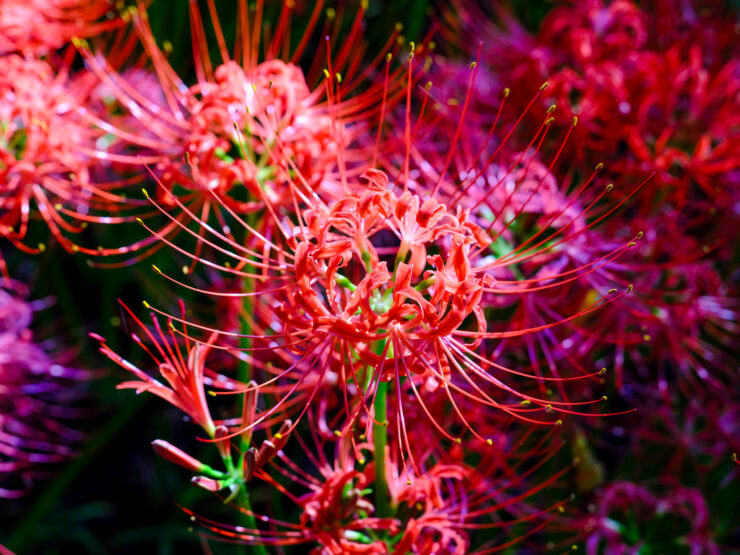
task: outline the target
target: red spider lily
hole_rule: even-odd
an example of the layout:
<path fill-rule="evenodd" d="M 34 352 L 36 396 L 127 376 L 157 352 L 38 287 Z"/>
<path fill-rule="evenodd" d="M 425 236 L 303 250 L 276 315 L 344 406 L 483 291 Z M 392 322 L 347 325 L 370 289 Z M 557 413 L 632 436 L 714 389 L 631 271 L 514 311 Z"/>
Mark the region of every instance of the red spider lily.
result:
<path fill-rule="evenodd" d="M 531 421 L 532 410 L 566 410 L 553 403 L 519 394 L 489 372 L 494 369 L 504 373 L 512 372 L 475 354 L 476 347 L 485 339 L 515 337 L 533 332 L 537 328 L 489 333 L 481 301 L 484 292 L 499 293 L 490 271 L 496 264 L 476 264 L 476 256 L 491 241 L 480 227 L 469 221 L 466 212 L 459 209 L 456 216 L 431 199 L 424 202 L 408 193 L 395 197 L 381 172 L 371 172 L 365 175 L 372 182 L 364 195 L 350 195 L 331 206 L 305 211 L 289 243 L 295 246 L 289 250 L 278 249 L 276 258 L 264 258 L 267 274 L 263 274 L 276 284 L 258 292 L 268 304 L 261 310 L 282 322 L 279 335 L 264 337 L 268 342 L 284 337 L 285 348 L 301 353 L 299 360 L 285 373 L 298 373 L 293 391 L 306 387 L 306 380 L 315 383 L 313 395 L 331 366 L 335 351 L 345 358 L 352 351 L 359 360 L 354 363 L 339 363 L 340 383 L 366 383 L 365 402 L 372 400 L 378 382 L 403 376 L 426 387 L 442 388 L 450 394 L 461 394 Z M 534 405 L 534 409 L 517 403 L 499 403 L 483 390 L 493 386 Z M 397 236 L 398 246 L 381 250 L 371 243 L 373 236 Z M 395 254 L 394 273 L 389 272 L 386 261 L 380 259 Z M 310 378 L 309 366 L 321 368 L 318 382 Z M 252 262 L 233 252 L 241 266 Z M 603 299 L 584 310 L 584 314 L 607 300 Z M 444 253 L 426 256 L 431 247 Z M 347 411 L 355 416 L 363 404 Z M 470 315 L 474 320 L 472 330 L 466 322 Z M 279 268 L 288 264 L 290 275 Z M 360 362 L 370 365 L 370 375 Z"/>
<path fill-rule="evenodd" d="M 370 407 L 390 384 L 397 398 L 409 387 L 423 408 L 425 391 L 444 390 L 458 418 L 474 436 L 485 443 L 490 442 L 471 428 L 457 406 L 463 397 L 534 423 L 561 424 L 560 419 L 539 419 L 537 412 L 577 413 L 577 402 L 550 400 L 526 394 L 504 380 L 504 376 L 540 379 L 543 375 L 519 372 L 486 357 L 480 345 L 551 329 L 558 321 L 512 329 L 508 323 L 494 332 L 483 296 L 515 298 L 573 281 L 619 256 L 633 243 L 627 242 L 601 257 L 569 271 L 528 279 L 518 278 L 512 272 L 534 256 L 556 248 L 591 228 L 615 210 L 604 210 L 589 224 L 575 222 L 602 199 L 605 190 L 593 195 L 586 209 L 575 209 L 573 197 L 562 205 L 550 206 L 547 168 L 537 172 L 536 149 L 515 155 L 513 164 L 486 187 L 478 182 L 482 171 L 467 171 L 460 184 L 445 176 L 453 158 L 449 155 L 430 192 L 424 190 L 423 172 L 410 165 L 411 137 L 406 133 L 406 155 L 397 173 L 400 184 L 391 183 L 383 171 L 368 169 L 359 182 L 340 169 L 340 179 L 349 191 L 336 201 L 303 195 L 297 184 L 293 187 L 296 209 L 290 228 L 282 220 L 273 222 L 279 235 L 264 236 L 223 203 L 223 208 L 251 235 L 249 248 L 240 245 L 227 235 L 209 227 L 208 246 L 231 259 L 228 265 L 177 249 L 205 265 L 254 282 L 254 291 L 242 294 L 245 299 L 254 297 L 253 334 L 228 333 L 224 335 L 257 341 L 261 346 L 245 348 L 279 352 L 286 365 L 258 387 L 280 393 L 277 402 L 250 427 L 293 404 L 299 412 L 297 423 L 328 381 L 340 384 L 347 418 L 337 433 L 343 434 L 354 428 L 358 416 L 372 413 Z M 511 237 L 510 227 L 525 211 L 529 202 L 545 214 L 543 228 L 501 254 L 491 245 Z M 611 290 L 562 322 L 569 322 L 625 294 Z M 475 219 L 461 206 L 493 207 L 495 214 Z M 406 427 L 401 413 L 397 440 L 409 450 Z M 385 418 L 377 413 L 366 420 L 367 434 L 371 425 Z M 595 177 L 596 172 L 572 194 L 580 196 Z M 436 198 L 446 198 L 460 206 L 453 212 Z M 585 372 L 568 380 L 593 378 L 600 372 Z M 543 123 L 532 142 L 545 134 L 550 120 Z M 437 424 L 438 431 L 450 440 L 457 440 Z M 391 156 L 377 158 L 385 164 L 394 164 Z M 483 171 L 491 167 L 491 157 L 483 165 Z"/>
<path fill-rule="evenodd" d="M 425 457 L 423 475 L 409 476 L 391 453 L 382 465 L 389 486 L 392 517 L 382 518 L 371 516 L 377 510 L 367 496 L 378 485 L 372 478 L 378 458 L 371 464 L 355 457 L 348 437 L 341 438 L 333 448 L 333 457 L 327 457 L 325 444 L 314 435 L 315 448 L 311 448 L 297 435 L 301 451 L 292 456 L 280 450 L 268 466 L 253 476 L 276 488 L 300 509 L 300 516 L 296 524 L 241 508 L 241 512 L 266 525 L 269 529 L 229 526 L 186 511 L 198 522 L 219 537 L 242 543 L 274 546 L 319 544 L 311 553 L 340 554 L 344 553 L 431 554 L 491 553 L 505 549 L 523 538 L 507 538 L 495 547 L 469 551 L 469 534 L 478 530 L 505 529 L 508 525 L 546 521 L 548 511 L 528 510 L 514 521 L 508 521 L 500 515 L 520 505 L 521 501 L 545 486 L 541 484 L 514 495 L 505 491 L 514 484 L 521 484 L 530 472 L 523 473 L 511 483 L 492 485 L 487 482 L 485 475 L 459 461 L 448 461 L 441 452 Z M 365 442 L 358 447 L 363 454 L 372 454 L 373 446 Z M 316 472 L 307 471 L 307 466 L 315 466 Z M 295 490 L 307 490 L 303 495 Z M 539 523 L 532 532 L 542 527 Z M 442 462 L 433 462 L 439 456 Z M 484 521 L 495 515 L 491 522 Z"/>
<path fill-rule="evenodd" d="M 160 187 L 149 200 L 169 221 L 161 231 L 143 221 L 154 237 L 209 270 L 222 271 L 240 290 L 217 290 L 186 284 L 154 267 L 166 279 L 221 301 L 240 316 L 209 326 L 191 323 L 182 315 L 169 315 L 168 341 L 155 322 L 155 359 L 169 385 L 154 381 L 103 346 L 105 354 L 140 377 L 132 386 L 156 393 L 189 414 L 219 448 L 226 472 L 214 471 L 175 447 L 161 442 L 154 446 L 167 459 L 201 474 L 193 481 L 240 507 L 248 525 L 234 527 L 195 517 L 217 534 L 255 545 L 320 544 L 319 552 L 462 553 L 471 547 L 466 532 L 478 526 L 477 517 L 494 516 L 490 528 L 501 527 L 500 510 L 509 511 L 515 522 L 546 521 L 541 510 L 511 508 L 537 489 L 524 481 L 543 461 L 520 467 L 506 464 L 498 447 L 509 438 L 490 424 L 493 414 L 530 424 L 563 425 L 562 414 L 593 414 L 584 406 L 602 401 L 572 401 L 565 393 L 569 381 L 595 381 L 601 373 L 581 366 L 565 376 L 548 361 L 552 373 L 510 364 L 503 353 L 510 342 L 577 322 L 632 290 L 610 288 L 562 316 L 540 318 L 536 323 L 505 313 L 534 296 L 573 284 L 613 262 L 634 244 L 633 238 L 611 242 L 596 255 L 575 245 L 580 263 L 567 267 L 548 264 L 548 255 L 595 236 L 590 232 L 627 200 L 610 207 L 601 202 L 612 187 L 593 187 L 600 165 L 579 186 L 559 188 L 551 173 L 577 124 L 576 118 L 547 165 L 539 157 L 554 120 L 550 109 L 522 149 L 511 146 L 527 113 L 548 88 L 545 84 L 501 138 L 497 132 L 507 93 L 477 139 L 467 134 L 481 123 L 473 111 L 478 66 L 471 64 L 465 101 L 439 106 L 429 88 L 417 99 L 415 86 L 426 69 L 416 67 L 414 44 L 404 67 L 392 73 L 389 60 L 382 86 L 368 85 L 372 95 L 358 112 L 342 112 L 341 79 L 328 69 L 321 113 L 334 131 L 324 168 L 301 164 L 297 153 L 279 157 L 278 125 L 269 126 L 268 110 L 230 114 L 222 99 L 250 103 L 247 77 L 266 65 L 247 55 L 238 66 L 221 47 L 224 64 L 213 73 L 205 61 L 195 88 L 179 87 L 149 37 L 145 18 L 136 23 L 163 82 L 163 105 L 145 104 L 123 85 L 116 96 L 123 105 L 135 100 L 140 119 L 175 131 L 178 125 L 156 119 L 167 110 L 180 110 L 187 131 L 202 113 L 201 134 L 229 134 L 221 147 L 238 156 L 204 156 L 199 142 L 182 169 L 191 183 L 181 195 L 159 165 L 151 170 Z M 265 481 L 284 493 L 302 512 L 298 525 L 263 514 L 240 498 L 255 479 Z M 450 461 L 438 446 L 431 452 L 419 452 L 413 435 L 421 430 L 459 446 L 475 442 L 488 474 L 479 477 L 460 458 Z M 215 393 L 244 395 L 242 416 L 217 422 L 211 418 L 205 395 L 206 378 L 211 379 Z M 284 62 L 272 64 L 286 80 L 272 106 L 278 122 L 306 89 Z M 211 180 L 254 160 L 261 143 L 266 170 L 282 169 L 277 182 L 272 173 L 251 189 L 243 179 Z M 201 352 L 233 354 L 250 369 L 240 379 L 220 378 L 205 368 Z M 297 462 L 287 455 L 283 441 L 308 419 L 319 450 L 304 449 Z M 172 240 L 179 230 L 197 239 L 194 251 Z M 325 441 L 338 437 L 334 463 L 325 462 Z M 250 446 L 253 431 L 265 428 L 268 438 L 260 448 Z M 505 549 L 516 540 L 481 545 L 481 554 Z M 190 328 L 205 331 L 209 339 L 192 348 Z M 405 91 L 405 108 L 395 108 L 387 96 Z M 236 200 L 236 186 L 249 190 L 249 208 Z M 366 115 L 379 114 L 377 133 L 357 133 L 370 129 Z M 530 391 L 544 382 L 562 387 L 560 392 Z M 185 337 L 189 360 L 175 347 L 177 334 Z M 315 463 L 320 478 L 302 468 L 306 456 Z M 83 46 L 81 50 L 91 68 L 101 61 Z M 245 117 L 231 134 L 227 117 Z M 196 38 L 201 34 L 197 12 L 192 11 Z M 172 133 L 178 149 L 188 133 Z M 285 479 L 309 490 L 297 495 Z M 257 397 L 274 401 L 255 411 Z M 104 81 L 109 72 L 101 65 L 95 71 Z M 218 226 L 209 224 L 210 211 L 217 213 Z M 364 115 L 351 126 L 349 114 Z M 395 80 L 406 71 L 403 89 Z M 419 117 L 411 118 L 418 99 Z"/>
<path fill-rule="evenodd" d="M 137 35 L 159 80 L 155 99 L 144 95 L 115 70 L 116 65 L 93 53 L 83 41 L 76 42 L 87 64 L 127 113 L 115 123 L 95 119 L 100 128 L 114 137 L 113 153 L 98 151 L 94 156 L 138 169 L 140 183 L 150 177 L 143 167 L 146 163 L 161 184 L 156 193 L 162 209 L 178 211 L 180 221 L 195 219 L 207 223 L 212 216 L 228 234 L 226 207 L 240 214 L 269 211 L 280 214 L 284 206 L 292 210 L 292 189 L 296 173 L 302 176 L 305 195 L 319 187 L 340 158 L 352 156 L 344 151 L 352 136 L 366 131 L 364 121 L 398 96 L 392 76 L 384 83 L 374 83 L 370 78 L 388 51 L 395 45 L 396 31 L 371 66 L 362 68 L 355 51 L 366 6 L 362 3 L 344 43 L 335 47 L 340 18 L 326 20 L 322 30 L 324 37 L 308 77 L 294 63 L 304 55 L 310 36 L 318 29 L 323 2 L 316 3 L 303 38 L 291 54 L 288 49 L 293 3 L 284 4 L 274 33 L 264 42 L 265 60 L 259 61 L 263 6 L 261 1 L 251 21 L 246 2 L 240 2 L 234 54 L 228 51 L 213 1 L 208 4 L 220 53 L 220 65 L 215 65 L 209 57 L 203 24 L 197 2 L 189 2 L 197 83 L 189 88 L 181 81 L 154 40 L 142 5 L 130 12 Z M 179 229 L 171 223 L 160 231 L 167 238 Z M 120 250 L 122 255 L 146 244 L 138 244 Z M 329 68 L 321 72 L 319 62 L 324 61 Z"/>
<path fill-rule="evenodd" d="M 60 356 L 55 356 L 34 340 L 29 328 L 33 313 L 42 303 L 30 303 L 24 300 L 25 291 L 24 287 L 7 279 L 0 293 L 0 475 L 0 497 L 11 498 L 26 495 L 35 480 L 50 474 L 45 467 L 68 459 L 76 453 L 76 447 L 83 438 L 83 434 L 71 428 L 67 422 L 79 417 L 84 413 L 74 404 L 81 398 L 79 384 L 90 377 L 90 373 L 66 366 Z"/>
<path fill-rule="evenodd" d="M 634 283 L 634 292 L 600 314 L 568 326 L 576 335 L 567 340 L 570 344 L 609 346 L 615 347 L 615 365 L 618 388 L 625 383 L 625 369 L 630 368 L 630 377 L 643 381 L 649 376 L 654 376 L 659 389 L 665 396 L 675 384 L 687 400 L 704 389 L 722 397 L 727 393 L 727 385 L 736 377 L 734 355 L 739 343 L 736 295 L 707 260 L 701 260 L 704 251 L 690 235 L 684 235 L 681 218 L 671 216 L 644 223 L 647 229 L 646 240 L 640 249 L 640 257 L 631 257 L 612 262 L 585 276 L 570 292 L 572 298 L 585 298 L 616 284 L 623 286 Z M 557 259 L 549 257 L 548 265 L 567 268 L 569 264 L 578 265 L 596 254 L 592 247 L 609 249 L 602 235 L 589 237 L 589 244 L 559 254 Z M 533 318 L 538 314 L 561 315 L 568 305 L 564 300 L 539 296 L 528 309 Z M 661 241 L 664 236 L 673 236 L 677 241 Z M 559 354 L 564 355 L 569 349 L 558 348 Z"/>
<path fill-rule="evenodd" d="M 33 55 L 44 55 L 62 47 L 74 37 L 87 37 L 96 35 L 111 29 L 120 24 L 109 0 L 5 0 L 0 11 L 0 54 L 15 52 Z"/>
<path fill-rule="evenodd" d="M 69 236 L 82 232 L 89 222 L 111 222 L 117 219 L 115 213 L 128 204 L 125 198 L 109 191 L 118 185 L 98 181 L 104 169 L 88 156 L 89 146 L 97 136 L 81 116 L 92 88 L 85 74 L 71 76 L 67 67 L 57 72 L 47 62 L 37 59 L 25 59 L 13 53 L 0 57 L 0 70 L 6 77 L 0 86 L 0 177 L 3 183 L 0 193 L 0 234 L 20 249 L 34 254 L 45 248 L 43 244 L 33 247 L 23 243 L 33 219 L 39 218 L 44 221 L 53 237 L 69 252 L 96 254 L 102 251 L 77 245 Z"/>
<path fill-rule="evenodd" d="M 583 3 L 567 3 L 550 11 L 537 35 L 530 35 L 511 14 L 497 10 L 504 28 L 498 27 L 472 5 L 459 5 L 460 18 L 449 15 L 452 28 L 458 28 L 457 37 L 461 26 L 486 43 L 484 62 L 507 84 L 515 88 L 532 87 L 546 78 L 552 84 L 541 106 L 532 113 L 539 114 L 554 101 L 565 113 L 578 116 L 583 122 L 574 145 L 565 158 L 566 163 L 604 163 L 614 175 L 640 176 L 651 170 L 657 172 L 653 187 L 660 187 L 656 202 L 646 203 L 649 210 L 655 210 L 665 196 L 680 204 L 692 201 L 698 191 L 714 200 L 724 200 L 737 181 L 727 180 L 738 167 L 738 112 L 740 76 L 736 59 L 737 41 L 733 39 L 732 16 L 723 17 L 720 5 L 695 7 L 693 2 L 659 2 L 644 8 L 627 1 L 606 2 L 593 0 Z"/>

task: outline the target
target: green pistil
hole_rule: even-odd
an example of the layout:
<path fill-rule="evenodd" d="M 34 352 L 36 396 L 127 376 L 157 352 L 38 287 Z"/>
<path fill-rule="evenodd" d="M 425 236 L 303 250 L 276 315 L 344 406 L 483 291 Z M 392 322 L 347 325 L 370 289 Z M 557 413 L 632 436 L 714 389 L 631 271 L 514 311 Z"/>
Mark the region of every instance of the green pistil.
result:
<path fill-rule="evenodd" d="M 367 272 L 371 272 L 373 269 L 371 257 L 369 252 L 368 251 L 364 251 L 361 253 L 361 257 L 364 264 Z"/>
<path fill-rule="evenodd" d="M 338 273 L 334 275 L 336 283 L 340 286 L 348 289 L 354 292 L 356 289 L 356 285 L 353 283 L 346 277 Z"/>
<path fill-rule="evenodd" d="M 415 290 L 420 291 L 420 292 L 425 290 L 432 286 L 435 282 L 435 277 L 430 277 L 430 278 L 422 281 L 417 284 L 414 288 Z"/>
<path fill-rule="evenodd" d="M 390 310 L 393 302 L 391 289 L 387 289 L 382 295 L 378 290 L 374 291 L 372 296 L 369 301 L 370 307 L 377 314 L 384 314 Z"/>
<path fill-rule="evenodd" d="M 235 159 L 229 155 L 221 148 L 216 148 L 214 151 L 215 156 L 220 159 L 220 160 L 229 164 L 233 164 L 235 161 Z"/>

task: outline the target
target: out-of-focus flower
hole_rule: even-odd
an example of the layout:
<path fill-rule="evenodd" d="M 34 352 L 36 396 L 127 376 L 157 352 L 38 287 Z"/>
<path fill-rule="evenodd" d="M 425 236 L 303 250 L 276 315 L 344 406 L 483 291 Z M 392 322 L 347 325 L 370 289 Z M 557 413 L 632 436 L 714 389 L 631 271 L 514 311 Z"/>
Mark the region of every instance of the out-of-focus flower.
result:
<path fill-rule="evenodd" d="M 483 63 L 506 85 L 520 92 L 547 80 L 551 86 L 531 114 L 538 116 L 553 102 L 567 115 L 578 116 L 583 124 L 575 133 L 577 138 L 562 160 L 566 165 L 603 162 L 611 175 L 636 179 L 653 170 L 652 194 L 639 197 L 646 213 L 656 209 L 667 199 L 679 206 L 698 198 L 712 198 L 721 210 L 739 184 L 732 176 L 737 172 L 740 155 L 740 67 L 737 62 L 737 36 L 733 13 L 719 3 L 677 2 L 656 2 L 648 6 L 624 0 L 614 1 L 590 0 L 586 2 L 567 2 L 552 9 L 533 36 L 512 14 L 502 9 L 497 10 L 500 27 L 473 5 L 459 3 L 459 18 L 449 14 L 450 26 L 459 30 L 451 39 L 469 32 L 484 42 Z M 459 46 L 470 50 L 473 40 Z M 521 102 L 521 93 L 513 96 Z"/>
<path fill-rule="evenodd" d="M 69 426 L 68 422 L 80 417 L 82 413 L 75 405 L 81 398 L 80 382 L 88 378 L 90 373 L 69 367 L 56 355 L 34 340 L 30 327 L 36 305 L 24 299 L 25 291 L 22 286 L 8 281 L 0 291 L 0 497 L 16 497 L 24 495 L 32 487 L 35 480 L 48 475 L 53 464 L 72 457 L 83 435 Z"/>
<path fill-rule="evenodd" d="M 614 482 L 605 488 L 596 502 L 595 514 L 586 518 L 582 524 L 581 533 L 585 536 L 586 552 L 590 555 L 596 555 L 606 549 L 609 553 L 622 554 L 635 554 L 645 549 L 664 551 L 687 549 L 690 553 L 714 555 L 720 553 L 720 547 L 713 541 L 709 527 L 709 515 L 706 501 L 698 490 L 679 486 L 667 489 L 665 494 L 657 495 L 644 486 L 630 482 Z"/>
<path fill-rule="evenodd" d="M 81 252 L 92 254 L 104 253 L 103 249 L 93 249 L 77 245 L 70 237 L 81 232 L 89 222 L 107 223 L 119 220 L 118 212 L 127 206 L 128 200 L 112 191 L 118 184 L 99 181 L 104 173 L 92 154 L 97 134 L 82 116 L 91 87 L 84 74 L 72 76 L 68 67 L 57 71 L 47 61 L 10 54 L 0 57 L 0 71 L 5 77 L 0 84 L 0 229 L 0 235 L 24 251 L 34 253 L 44 249 L 46 245 L 30 246 L 24 242 L 34 219 L 42 219 L 55 239 L 70 253 Z"/>
<path fill-rule="evenodd" d="M 65 45 L 74 37 L 86 37 L 99 34 L 120 24 L 115 20 L 116 14 L 110 0 L 4 0 L 0 8 L 0 54 L 18 52 L 27 55 L 45 55 Z"/>
<path fill-rule="evenodd" d="M 249 21 L 246 9 L 240 10 L 235 53 L 229 53 L 215 11 L 211 10 L 221 61 L 214 64 L 208 53 L 203 22 L 196 2 L 190 2 L 196 84 L 189 86 L 182 81 L 155 42 L 142 5 L 129 13 L 151 67 L 120 69 L 80 40 L 75 43 L 91 71 L 97 75 L 105 90 L 125 114 L 112 122 L 98 118 L 96 124 L 107 133 L 110 152 L 98 151 L 99 158 L 130 167 L 128 183 L 148 181 L 153 175 L 160 184 L 154 193 L 162 209 L 179 213 L 182 222 L 197 219 L 206 222 L 215 219 L 228 236 L 232 233 L 225 224 L 230 212 L 241 214 L 292 211 L 294 202 L 303 196 L 312 194 L 348 155 L 344 152 L 355 134 L 369 131 L 368 120 L 385 104 L 398 97 L 397 80 L 377 81 L 369 76 L 378 68 L 361 68 L 350 52 L 361 39 L 361 24 L 367 6 L 360 4 L 345 43 L 335 44 L 335 34 L 324 27 L 314 67 L 307 76 L 295 63 L 306 51 L 307 43 L 319 24 L 322 4 L 317 4 L 302 39 L 294 50 L 287 48 L 293 3 L 284 4 L 275 31 L 260 49 L 261 20 Z M 142 92 L 130 83 L 131 73 L 152 70 L 159 80 Z M 171 223 L 160 230 L 160 238 L 168 240 L 181 228 Z M 261 223 L 272 224 L 272 218 L 260 218 Z M 396 43 L 391 40 L 382 55 Z M 329 66 L 322 73 L 320 63 Z M 261 8 L 254 16 L 261 18 Z"/>

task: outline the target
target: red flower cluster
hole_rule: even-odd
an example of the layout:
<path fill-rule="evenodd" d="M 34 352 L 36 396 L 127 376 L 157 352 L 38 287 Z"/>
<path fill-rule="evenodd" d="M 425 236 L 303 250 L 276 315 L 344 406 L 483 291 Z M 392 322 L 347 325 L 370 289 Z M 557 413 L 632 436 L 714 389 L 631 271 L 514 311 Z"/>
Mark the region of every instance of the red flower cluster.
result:
<path fill-rule="evenodd" d="M 685 544 L 714 553 L 704 499 L 692 488 L 678 488 L 661 500 L 638 484 L 616 481 L 596 493 L 588 517 L 567 515 L 564 500 L 544 502 L 537 497 L 576 466 L 576 490 L 589 496 L 607 475 L 583 420 L 632 412 L 629 403 L 662 403 L 661 416 L 695 395 L 706 395 L 701 418 L 670 419 L 676 466 L 728 450 L 737 427 L 737 301 L 723 261 L 735 241 L 718 222 L 740 229 L 740 77 L 734 29 L 712 10 L 697 10 L 689 0 L 642 9 L 628 0 L 571 2 L 553 8 L 533 35 L 504 9 L 494 9 L 500 27 L 470 2 L 445 15 L 447 41 L 476 61 L 463 64 L 439 58 L 431 38 L 407 45 L 397 28 L 368 64 L 362 60 L 368 2 L 335 10 L 317 1 L 298 26 L 296 2 L 283 2 L 273 26 L 263 22 L 266 5 L 239 0 L 234 46 L 230 49 L 213 0 L 206 1 L 213 28 L 207 32 L 196 0 L 189 1 L 195 83 L 186 83 L 154 36 L 143 1 L 113 17 L 106 2 L 13 2 L 0 12 L 0 236 L 31 254 L 32 221 L 42 219 L 54 240 L 70 253 L 118 257 L 99 264 L 114 267 L 135 263 L 167 245 L 188 279 L 154 266 L 155 274 L 196 299 L 215 304 L 215 317 L 152 307 L 149 325 L 123 305 L 136 330 L 129 336 L 151 359 L 151 366 L 122 357 L 95 333 L 101 353 L 136 377 L 118 387 L 152 393 L 182 411 L 218 458 L 213 466 L 202 450 L 182 449 L 160 438 L 152 443 L 157 454 L 194 474 L 192 482 L 233 506 L 237 524 L 220 523 L 185 509 L 204 534 L 253 545 L 258 552 L 295 546 L 319 554 L 483 554 L 506 550 L 551 524 L 583 542 L 590 553 L 637 550 L 630 526 L 613 516 L 628 504 L 642 506 L 636 520 L 673 515 L 688 522 Z M 0 378 L 0 466 L 16 471 L 68 455 L 73 434 L 42 413 L 58 382 L 82 375 L 57 364 L 27 336 L 28 306 L 7 293 L 0 297 L 0 341 L 9 365 Z M 71 239 L 92 224 L 128 224 L 137 220 L 147 235 L 94 249 Z M 603 395 L 607 367 L 616 369 L 617 403 Z M 648 418 L 633 428 L 638 439 L 660 436 Z M 34 32 L 21 32 L 17 20 L 34 15 Z M 572 465 L 557 459 L 565 443 L 574 455 Z M 637 380 L 655 384 L 635 394 Z M 272 488 L 271 501 L 253 492 Z M 284 513 L 271 505 L 284 497 Z"/>

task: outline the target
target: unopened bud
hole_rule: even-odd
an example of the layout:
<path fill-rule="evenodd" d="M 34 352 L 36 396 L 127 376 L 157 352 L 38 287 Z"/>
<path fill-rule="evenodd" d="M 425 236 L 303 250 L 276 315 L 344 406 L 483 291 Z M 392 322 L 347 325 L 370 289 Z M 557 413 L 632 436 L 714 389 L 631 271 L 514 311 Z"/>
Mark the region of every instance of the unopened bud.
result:
<path fill-rule="evenodd" d="M 207 466 L 190 455 L 186 453 L 177 447 L 164 440 L 157 440 L 150 442 L 156 454 L 169 461 L 193 472 L 203 472 Z"/>

